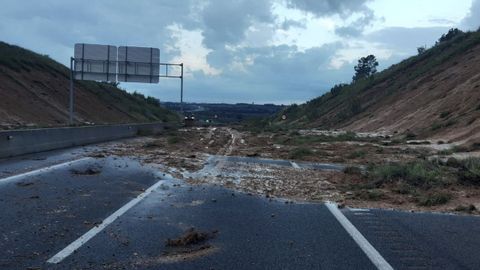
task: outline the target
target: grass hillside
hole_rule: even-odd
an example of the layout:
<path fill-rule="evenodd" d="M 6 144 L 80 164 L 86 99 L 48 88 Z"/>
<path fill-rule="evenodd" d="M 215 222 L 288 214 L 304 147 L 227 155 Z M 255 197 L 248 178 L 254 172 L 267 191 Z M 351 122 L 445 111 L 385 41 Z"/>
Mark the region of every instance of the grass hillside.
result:
<path fill-rule="evenodd" d="M 480 32 L 459 33 L 450 40 L 443 41 L 419 55 L 411 57 L 369 78 L 334 88 L 329 92 L 304 104 L 290 106 L 273 119 L 266 119 L 256 125 L 268 124 L 270 128 L 279 129 L 302 127 L 310 127 L 326 129 L 337 128 L 355 131 L 383 131 L 389 133 L 408 133 L 412 137 L 422 137 L 445 138 L 451 140 L 465 140 L 480 137 Z M 280 119 L 283 114 L 287 116 L 286 120 Z"/>
<path fill-rule="evenodd" d="M 45 55 L 41 55 L 14 45 L 0 42 L 0 129 L 23 127 L 41 127 L 65 125 L 68 119 L 69 75 L 69 69 Z M 78 123 L 87 123 L 104 124 L 163 121 L 167 122 L 178 121 L 178 115 L 160 106 L 158 100 L 138 94 L 131 94 L 111 84 L 87 81 L 75 81 L 75 116 Z"/>

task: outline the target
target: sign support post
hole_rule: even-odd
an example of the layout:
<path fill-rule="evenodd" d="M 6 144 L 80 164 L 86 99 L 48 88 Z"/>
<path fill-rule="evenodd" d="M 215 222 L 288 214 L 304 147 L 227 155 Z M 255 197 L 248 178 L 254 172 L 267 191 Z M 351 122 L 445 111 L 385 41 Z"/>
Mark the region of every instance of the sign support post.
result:
<path fill-rule="evenodd" d="M 180 75 L 181 83 L 181 112 L 182 116 L 184 115 L 183 100 L 183 85 L 184 81 L 182 80 L 184 80 L 183 63 L 180 64 L 181 68 L 181 77 Z"/>
<path fill-rule="evenodd" d="M 74 123 L 74 59 L 75 58 L 71 57 L 70 62 L 70 81 L 69 100 L 69 125 L 73 125 Z"/>

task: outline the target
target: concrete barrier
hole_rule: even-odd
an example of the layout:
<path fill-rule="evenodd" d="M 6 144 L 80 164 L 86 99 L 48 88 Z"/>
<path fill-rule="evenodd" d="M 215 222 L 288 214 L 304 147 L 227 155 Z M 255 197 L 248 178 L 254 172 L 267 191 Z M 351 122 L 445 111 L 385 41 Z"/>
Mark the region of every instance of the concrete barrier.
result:
<path fill-rule="evenodd" d="M 137 135 L 146 135 L 159 133 L 168 128 L 173 128 L 176 126 L 163 123 L 149 123 L 147 124 L 131 124 L 78 127 L 50 128 L 40 129 L 20 130 L 0 131 L 0 158 L 4 158 L 26 154 L 89 144 L 109 141 L 119 139 L 133 137 Z"/>

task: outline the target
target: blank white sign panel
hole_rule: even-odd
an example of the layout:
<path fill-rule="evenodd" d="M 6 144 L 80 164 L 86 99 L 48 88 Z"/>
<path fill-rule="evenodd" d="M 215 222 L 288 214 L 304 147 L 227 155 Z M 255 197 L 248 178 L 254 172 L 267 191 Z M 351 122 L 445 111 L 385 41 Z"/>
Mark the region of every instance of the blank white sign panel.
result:
<path fill-rule="evenodd" d="M 126 82 L 159 83 L 159 77 L 160 71 L 159 67 L 160 61 L 160 51 L 158 48 L 140 47 L 122 46 L 118 48 L 118 81 Z"/>
<path fill-rule="evenodd" d="M 79 43 L 81 44 L 75 44 L 74 54 L 75 62 L 74 72 L 75 70 L 75 79 L 80 80 L 108 81 L 112 82 L 116 82 L 117 65 L 116 67 L 117 53 L 117 47 L 108 45 L 89 44 Z"/>

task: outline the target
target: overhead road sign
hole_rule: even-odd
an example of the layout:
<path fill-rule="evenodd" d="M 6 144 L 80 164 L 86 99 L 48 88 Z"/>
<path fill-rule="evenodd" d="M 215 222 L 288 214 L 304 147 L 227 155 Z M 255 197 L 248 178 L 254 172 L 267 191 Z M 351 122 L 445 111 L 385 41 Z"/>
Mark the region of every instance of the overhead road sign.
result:
<path fill-rule="evenodd" d="M 74 53 L 75 62 L 74 69 L 74 77 L 78 80 L 88 80 L 101 81 L 116 82 L 117 66 L 116 67 L 117 57 L 117 47 L 109 45 L 89 44 L 81 43 L 79 44 L 75 44 Z"/>
<path fill-rule="evenodd" d="M 124 46 L 120 46 L 118 50 L 118 81 L 125 82 L 155 83 L 159 83 L 160 67 L 160 50 L 157 48 L 140 47 Z"/>
<path fill-rule="evenodd" d="M 74 57 L 70 57 L 69 122 L 70 126 L 74 124 L 74 80 L 87 80 L 109 82 L 128 82 L 151 83 L 158 83 L 160 78 L 176 78 L 180 79 L 180 96 L 181 110 L 183 115 L 183 81 L 184 77 L 183 68 L 183 63 L 178 64 L 166 63 L 160 63 L 160 50 L 157 48 L 144 47 L 124 46 L 119 47 L 108 45 L 77 43 L 74 48 Z"/>

